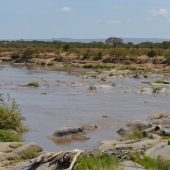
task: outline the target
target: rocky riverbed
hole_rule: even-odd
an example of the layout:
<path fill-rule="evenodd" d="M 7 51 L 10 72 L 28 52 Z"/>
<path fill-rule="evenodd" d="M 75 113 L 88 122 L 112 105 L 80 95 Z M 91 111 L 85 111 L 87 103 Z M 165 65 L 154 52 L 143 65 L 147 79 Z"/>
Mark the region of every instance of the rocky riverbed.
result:
<path fill-rule="evenodd" d="M 0 87 L 1 93 L 5 94 L 9 93 L 20 104 L 23 114 L 26 119 L 26 125 L 30 128 L 28 132 L 23 135 L 25 142 L 13 143 L 0 143 L 0 166 L 4 169 L 28 169 L 33 166 L 38 162 L 40 170 L 51 164 L 50 168 L 56 168 L 59 158 L 65 160 L 64 155 L 68 155 L 69 159 L 66 169 L 70 166 L 73 161 L 75 156 L 81 157 L 81 155 L 102 154 L 115 155 L 119 157 L 121 161 L 121 167 L 135 169 L 145 169 L 135 162 L 132 155 L 135 151 L 153 158 L 161 157 L 166 160 L 169 160 L 169 130 L 170 122 L 169 113 L 170 107 L 169 103 L 170 99 L 170 78 L 168 74 L 157 74 L 140 72 L 136 72 L 128 70 L 90 70 L 72 71 L 71 74 L 67 72 L 58 72 L 41 69 L 43 68 L 28 70 L 24 68 L 18 68 L 7 65 L 2 65 L 0 72 Z M 153 116 L 150 117 L 151 113 L 160 112 Z M 32 161 L 31 157 L 39 157 Z M 46 159 L 43 163 L 42 154 Z M 31 142 L 33 141 L 37 144 Z"/>
<path fill-rule="evenodd" d="M 104 154 L 109 155 L 116 155 L 121 161 L 121 166 L 124 170 L 146 169 L 134 161 L 134 153 L 139 153 L 145 156 L 155 159 L 160 158 L 166 161 L 170 161 L 170 142 L 168 138 L 170 137 L 170 118 L 167 114 L 161 113 L 157 113 L 152 115 L 145 121 L 135 121 L 129 122 L 124 126 L 117 132 L 122 135 L 120 140 L 108 140 L 102 141 L 100 145 L 96 148 L 92 150 L 79 150 L 77 149 L 72 151 L 58 152 L 44 152 L 41 147 L 34 143 L 24 143 L 12 142 L 0 143 L 0 162 L 1 169 L 15 170 L 29 170 L 34 169 L 40 170 L 47 169 L 51 170 L 55 169 L 59 169 L 63 166 L 62 168 L 71 170 L 76 163 L 77 158 L 85 155 L 89 156 L 93 155 L 93 157 Z M 88 130 L 93 130 L 98 127 L 90 124 L 89 126 L 78 128 L 67 128 L 58 130 L 54 133 L 54 137 L 62 137 L 70 135 L 79 135 L 83 133 L 83 129 Z M 29 158 L 31 151 L 37 154 L 38 157 L 33 159 Z M 142 136 L 129 136 L 136 133 L 140 133 Z"/>

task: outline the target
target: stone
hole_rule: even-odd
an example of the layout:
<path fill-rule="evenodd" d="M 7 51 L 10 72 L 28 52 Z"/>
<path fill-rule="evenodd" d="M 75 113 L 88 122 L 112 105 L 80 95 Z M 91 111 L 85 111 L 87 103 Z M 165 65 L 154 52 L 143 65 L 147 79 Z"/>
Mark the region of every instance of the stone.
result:
<path fill-rule="evenodd" d="M 159 112 L 157 113 L 155 113 L 149 116 L 149 120 L 159 119 L 164 118 L 169 116 L 165 113 Z"/>
<path fill-rule="evenodd" d="M 168 128 L 168 124 L 170 127 L 170 116 L 165 113 L 156 113 L 150 116 L 149 117 L 149 121 L 151 124 L 162 125 L 166 125 L 165 128 L 167 126 Z"/>
<path fill-rule="evenodd" d="M 24 144 L 23 146 L 17 148 L 12 152 L 15 154 L 19 155 L 27 151 L 32 149 L 36 151 L 37 152 L 42 152 L 43 150 L 40 146 L 34 143 L 26 143 L 28 144 Z"/>
<path fill-rule="evenodd" d="M 152 158 L 156 158 L 160 157 L 164 159 L 165 160 L 170 160 L 170 145 L 168 145 L 168 142 L 162 142 L 158 144 L 147 150 L 146 150 L 145 154 L 150 157 Z"/>
<path fill-rule="evenodd" d="M 93 130 L 97 129 L 97 125 L 95 124 L 89 124 L 87 125 L 86 125 L 82 127 L 84 131 L 85 130 Z"/>
<path fill-rule="evenodd" d="M 76 128 L 66 127 L 55 131 L 53 135 L 53 136 L 57 137 L 61 137 L 71 135 L 82 133 L 84 131 L 83 128 Z"/>
<path fill-rule="evenodd" d="M 123 161 L 121 164 L 124 170 L 145 170 L 142 166 L 132 161 Z"/>
<path fill-rule="evenodd" d="M 129 122 L 123 127 L 118 130 L 117 133 L 121 135 L 127 135 L 133 133 L 134 131 L 138 131 L 146 129 L 151 127 L 152 125 L 147 122 L 143 121 L 135 120 L 137 121 L 131 121 Z"/>

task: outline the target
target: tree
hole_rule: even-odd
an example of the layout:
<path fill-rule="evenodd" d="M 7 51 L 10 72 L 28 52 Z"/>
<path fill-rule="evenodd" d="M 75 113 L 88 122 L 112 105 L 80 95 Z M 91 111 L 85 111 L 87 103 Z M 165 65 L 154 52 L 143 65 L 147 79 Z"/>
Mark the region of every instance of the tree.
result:
<path fill-rule="evenodd" d="M 68 44 L 66 44 L 63 46 L 63 50 L 67 52 L 70 48 L 70 44 L 66 43 Z"/>
<path fill-rule="evenodd" d="M 151 50 L 148 52 L 148 56 L 151 57 L 155 57 L 157 54 L 155 50 Z"/>
<path fill-rule="evenodd" d="M 111 38 L 106 39 L 105 43 L 111 45 L 113 45 L 115 48 L 118 44 L 119 45 L 125 44 L 123 42 L 123 39 L 114 37 L 109 37 Z"/>

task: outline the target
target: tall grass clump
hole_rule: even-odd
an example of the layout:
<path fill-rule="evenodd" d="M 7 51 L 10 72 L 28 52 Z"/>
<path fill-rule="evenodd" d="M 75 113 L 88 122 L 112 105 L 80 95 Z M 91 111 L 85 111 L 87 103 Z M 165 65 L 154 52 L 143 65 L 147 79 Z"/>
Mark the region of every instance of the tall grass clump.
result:
<path fill-rule="evenodd" d="M 153 158 L 147 157 L 149 156 L 144 156 L 138 153 L 134 156 L 134 161 L 141 165 L 146 169 L 151 170 L 169 170 L 170 168 L 170 161 L 164 160 L 163 158 L 159 157 L 155 159 Z"/>
<path fill-rule="evenodd" d="M 4 95 L 0 95 L 0 140 L 3 141 L 18 141 L 18 139 L 19 135 L 17 134 L 22 133 L 24 130 L 23 122 L 23 118 L 21 115 L 20 111 L 21 111 L 18 105 L 14 99 L 10 98 L 10 96 L 9 95 L 5 96 Z M 16 135 L 13 134 L 12 131 L 15 131 L 16 133 Z M 16 137 L 17 135 L 18 135 L 18 137 Z"/>
<path fill-rule="evenodd" d="M 103 156 L 91 157 L 92 156 L 87 157 L 83 156 L 85 157 L 80 158 L 77 164 L 75 165 L 74 170 L 122 170 L 121 166 L 120 168 L 120 163 L 118 159 L 114 156 L 104 155 Z"/>

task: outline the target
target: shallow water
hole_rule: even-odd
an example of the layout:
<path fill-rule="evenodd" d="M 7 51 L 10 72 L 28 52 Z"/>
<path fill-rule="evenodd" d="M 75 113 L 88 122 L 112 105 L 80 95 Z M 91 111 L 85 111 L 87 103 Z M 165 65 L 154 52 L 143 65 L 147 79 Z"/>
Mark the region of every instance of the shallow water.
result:
<path fill-rule="evenodd" d="M 94 80 L 89 80 L 64 72 L 51 71 L 43 68 L 43 69 L 30 70 L 23 68 L 14 67 L 7 65 L 0 65 L 0 93 L 6 94 L 10 94 L 11 97 L 16 99 L 17 103 L 19 103 L 23 114 L 26 119 L 25 124 L 31 129 L 24 136 L 25 141 L 33 141 L 39 144 L 46 150 L 51 151 L 68 150 L 77 148 L 82 149 L 90 149 L 96 147 L 101 140 L 110 139 L 117 137 L 116 130 L 127 120 L 141 119 L 145 120 L 149 114 L 156 112 L 165 112 L 169 114 L 170 108 L 170 97 L 169 93 L 164 95 L 160 94 L 154 95 L 143 95 L 135 93 L 142 87 L 148 86 L 147 84 L 143 84 L 142 81 L 151 81 L 149 80 L 142 80 L 126 78 L 118 79 L 110 78 L 110 81 L 116 83 L 116 87 L 100 84 L 99 82 L 97 92 L 89 92 L 88 89 L 89 85 L 94 83 Z M 90 132 L 87 135 L 92 139 L 84 141 L 78 141 L 65 144 L 56 144 L 48 139 L 54 132 L 56 129 L 68 126 L 78 127 L 93 122 L 97 124 L 99 127 L 96 131 Z M 22 86 L 32 81 L 36 81 L 40 83 L 40 88 L 31 88 L 24 86 Z M 108 115 L 108 118 L 102 118 L 102 115 Z"/>

